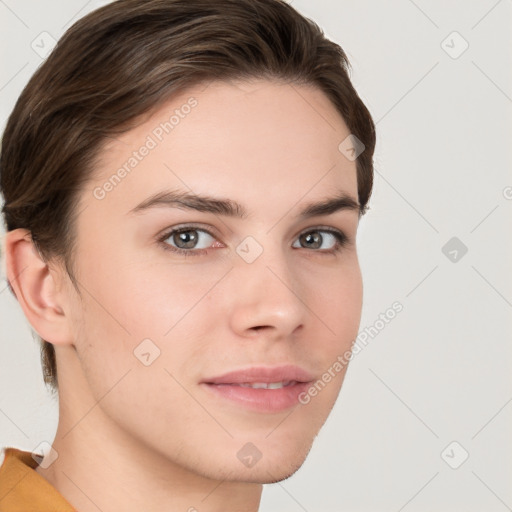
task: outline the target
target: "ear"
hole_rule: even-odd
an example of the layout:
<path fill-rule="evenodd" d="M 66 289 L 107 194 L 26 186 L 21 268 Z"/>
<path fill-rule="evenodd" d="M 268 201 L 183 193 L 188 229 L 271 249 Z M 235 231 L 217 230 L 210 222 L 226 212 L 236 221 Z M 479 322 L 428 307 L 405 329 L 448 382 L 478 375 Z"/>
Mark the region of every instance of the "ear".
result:
<path fill-rule="evenodd" d="M 40 255 L 32 240 L 30 231 L 21 228 L 10 231 L 5 234 L 4 245 L 5 269 L 7 280 L 21 307 L 27 319 L 37 334 L 50 343 L 57 345 L 72 344 L 73 339 L 69 316 L 65 315 L 66 305 L 66 296 L 63 290 L 63 282 L 64 276 L 62 270 L 50 268 Z"/>

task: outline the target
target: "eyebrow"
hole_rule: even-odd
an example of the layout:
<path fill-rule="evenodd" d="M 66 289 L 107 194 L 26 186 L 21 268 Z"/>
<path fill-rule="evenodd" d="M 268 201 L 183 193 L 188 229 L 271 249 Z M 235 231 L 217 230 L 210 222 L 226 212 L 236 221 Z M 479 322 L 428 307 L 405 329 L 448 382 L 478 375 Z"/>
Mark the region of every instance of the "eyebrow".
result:
<path fill-rule="evenodd" d="M 179 190 L 166 190 L 154 194 L 130 210 L 127 214 L 137 214 L 158 207 L 178 208 L 203 212 L 243 219 L 249 217 L 249 213 L 242 204 L 230 199 L 212 197 Z M 329 215 L 344 210 L 355 211 L 362 215 L 360 204 L 351 196 L 341 190 L 336 195 L 325 198 L 319 201 L 306 204 L 298 215 L 302 219 L 318 216 Z"/>

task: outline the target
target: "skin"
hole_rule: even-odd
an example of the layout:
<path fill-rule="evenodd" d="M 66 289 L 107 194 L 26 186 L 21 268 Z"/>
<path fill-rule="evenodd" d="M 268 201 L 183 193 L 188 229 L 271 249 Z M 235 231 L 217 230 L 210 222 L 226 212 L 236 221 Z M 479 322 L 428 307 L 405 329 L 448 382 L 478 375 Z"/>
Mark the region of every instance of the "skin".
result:
<path fill-rule="evenodd" d="M 55 346 L 58 366 L 60 411 L 58 429 L 52 445 L 59 457 L 47 468 L 36 469 L 80 512 L 101 511 L 257 511 L 263 484 L 286 479 L 302 465 L 341 388 L 346 367 L 307 404 L 275 413 L 254 412 L 207 393 L 199 384 L 202 379 L 253 365 L 298 364 L 318 378 L 350 347 L 358 332 L 362 305 L 362 281 L 356 248 L 358 211 L 347 210 L 303 220 L 296 216 L 305 204 L 331 196 L 334 190 L 342 190 L 357 200 L 356 162 L 346 158 L 337 147 L 351 132 L 327 97 L 315 87 L 256 80 L 249 82 L 217 82 L 192 88 L 166 103 L 140 125 L 104 146 L 95 174 L 80 196 L 75 266 L 81 297 L 77 294 L 60 262 L 44 262 L 33 248 L 26 230 L 15 230 L 6 234 L 7 274 L 31 327 Z M 239 201 L 252 215 L 244 219 L 161 206 L 132 216 L 128 212 L 153 193 L 173 188 Z M 199 103 L 103 200 L 93 196 L 94 187 L 102 186 L 175 108 L 179 108 L 192 96 Z M 215 236 L 199 231 L 198 248 L 209 248 L 207 253 L 186 257 L 164 249 L 165 243 L 175 247 L 179 240 L 156 241 L 159 235 L 182 223 L 199 223 Z M 160 356 L 146 367 L 132 351 L 147 337 L 160 349 Z M 235 251 L 246 236 L 252 236 L 264 251 L 250 264 Z M 236 454 L 247 442 L 253 443 L 263 456 L 253 467 L 245 467 Z M 350 243 L 334 254 L 325 253 L 335 242 L 318 227 L 342 230 Z M 324 236 L 321 248 L 309 248 L 299 237 L 310 230 Z"/>

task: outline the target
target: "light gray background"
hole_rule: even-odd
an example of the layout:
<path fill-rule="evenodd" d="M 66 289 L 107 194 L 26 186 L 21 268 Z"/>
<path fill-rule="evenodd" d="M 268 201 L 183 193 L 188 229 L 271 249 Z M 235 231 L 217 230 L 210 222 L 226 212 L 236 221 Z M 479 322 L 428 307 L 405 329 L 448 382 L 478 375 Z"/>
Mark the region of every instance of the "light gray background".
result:
<path fill-rule="evenodd" d="M 353 66 L 352 80 L 377 122 L 376 181 L 370 210 L 360 226 L 358 241 L 364 284 L 364 303 L 361 331 L 373 324 L 397 300 L 405 309 L 373 338 L 351 363 L 338 401 L 303 467 L 290 479 L 264 488 L 261 511 L 498 511 L 512 510 L 512 410 L 511 361 L 512 263 L 511 225 L 512 195 L 511 154 L 512 117 L 511 0 L 460 1 L 293 0 L 292 5 L 316 22 L 345 49 Z M 42 384 L 38 349 L 22 311 L 2 280 L 0 287 L 0 444 L 32 449 L 43 440 L 53 441 L 58 410 Z M 0 78 L 1 123 L 2 129 L 19 93 L 42 60 L 30 45 L 45 31 L 56 39 L 79 17 L 107 2 L 0 0 L 1 73 Z M 469 251 L 454 262 L 441 251 L 453 236 L 466 246 Z M 460 462 L 466 451 L 470 457 L 456 469 L 451 468 Z M 460 54 L 466 40 L 469 48 Z"/>

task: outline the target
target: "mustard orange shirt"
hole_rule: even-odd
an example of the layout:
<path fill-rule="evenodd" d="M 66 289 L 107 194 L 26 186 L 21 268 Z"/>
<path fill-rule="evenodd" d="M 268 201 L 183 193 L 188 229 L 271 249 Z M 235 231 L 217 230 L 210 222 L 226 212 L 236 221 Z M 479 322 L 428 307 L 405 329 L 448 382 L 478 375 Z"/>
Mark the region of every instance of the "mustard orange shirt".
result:
<path fill-rule="evenodd" d="M 39 463 L 32 456 L 31 452 L 12 447 L 6 447 L 0 453 L 0 512 L 77 512 L 51 484 L 35 470 Z"/>

